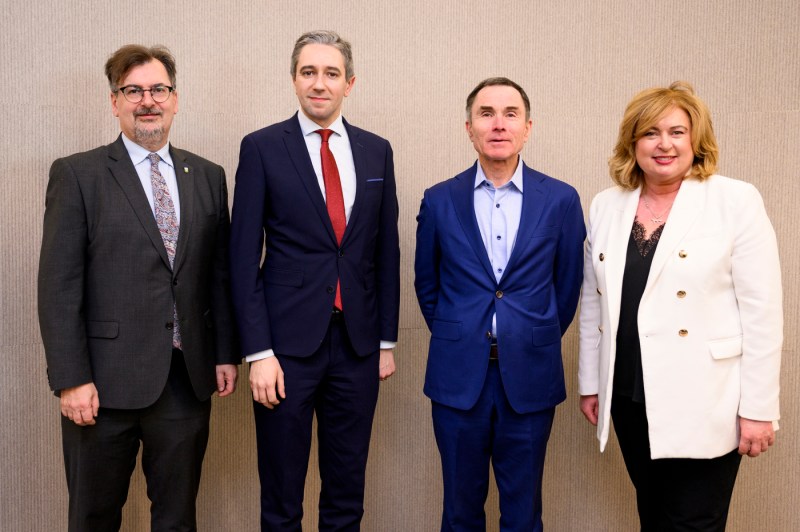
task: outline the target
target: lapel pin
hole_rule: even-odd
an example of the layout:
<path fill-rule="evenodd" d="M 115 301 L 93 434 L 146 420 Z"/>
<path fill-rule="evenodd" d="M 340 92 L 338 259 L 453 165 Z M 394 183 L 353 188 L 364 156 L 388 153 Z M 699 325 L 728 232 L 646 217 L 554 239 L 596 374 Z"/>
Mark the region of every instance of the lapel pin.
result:
<path fill-rule="evenodd" d="M 188 166 L 184 166 L 184 173 L 189 173 L 189 168 Z"/>

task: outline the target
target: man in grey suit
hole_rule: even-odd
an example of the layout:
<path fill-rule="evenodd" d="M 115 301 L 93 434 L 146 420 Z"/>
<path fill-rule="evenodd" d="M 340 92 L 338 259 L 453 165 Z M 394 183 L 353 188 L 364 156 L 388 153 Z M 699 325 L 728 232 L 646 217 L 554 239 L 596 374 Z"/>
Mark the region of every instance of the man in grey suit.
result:
<path fill-rule="evenodd" d="M 49 174 L 39 272 L 39 320 L 46 354 L 49 385 L 60 398 L 63 446 L 69 495 L 69 531 L 117 531 L 141 440 L 153 530 L 196 530 L 195 503 L 208 436 L 211 395 L 227 396 L 235 390 L 239 355 L 232 321 L 227 260 L 229 220 L 225 174 L 220 166 L 168 144 L 168 133 L 178 108 L 174 59 L 166 48 L 126 45 L 115 52 L 106 63 L 112 109 L 123 131 L 114 143 L 54 161 Z"/>

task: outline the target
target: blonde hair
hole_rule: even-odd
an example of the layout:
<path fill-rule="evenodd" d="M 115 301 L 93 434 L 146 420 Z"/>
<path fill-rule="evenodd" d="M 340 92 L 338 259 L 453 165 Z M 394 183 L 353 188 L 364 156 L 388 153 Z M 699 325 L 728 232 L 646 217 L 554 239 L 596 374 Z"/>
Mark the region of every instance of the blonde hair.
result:
<path fill-rule="evenodd" d="M 664 114 L 675 108 L 683 109 L 690 117 L 692 147 L 694 154 L 694 159 L 689 176 L 702 181 L 716 172 L 719 151 L 714 132 L 709 110 L 700 98 L 696 96 L 692 85 L 684 81 L 675 81 L 667 88 L 658 87 L 647 89 L 637 94 L 627 106 L 619 130 L 617 142 L 612 156 L 609 160 L 609 169 L 612 180 L 621 187 L 628 190 L 635 190 L 643 183 L 644 175 L 636 160 L 635 151 L 635 144 L 649 130 L 653 127 Z"/>

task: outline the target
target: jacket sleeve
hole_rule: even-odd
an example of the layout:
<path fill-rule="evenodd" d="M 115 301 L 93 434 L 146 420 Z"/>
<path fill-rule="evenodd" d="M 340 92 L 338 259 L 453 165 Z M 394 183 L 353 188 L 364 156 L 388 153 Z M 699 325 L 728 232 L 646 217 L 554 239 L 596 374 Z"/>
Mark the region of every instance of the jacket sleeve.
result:
<path fill-rule="evenodd" d="M 263 220 L 267 191 L 265 171 L 261 161 L 261 154 L 252 136 L 247 136 L 242 140 L 236 180 L 231 222 L 230 255 L 232 300 L 241 341 L 242 351 L 244 356 L 273 348 L 262 275 L 260 271 L 264 238 Z"/>
<path fill-rule="evenodd" d="M 85 260 L 88 242 L 86 213 L 78 178 L 73 168 L 66 159 L 58 159 L 52 165 L 47 189 L 38 277 L 38 307 L 40 328 L 46 354 L 48 378 L 51 389 L 55 391 L 91 382 L 93 378 L 87 344 L 84 311 L 84 274 L 86 266 Z"/>
<path fill-rule="evenodd" d="M 574 317 L 578 302 L 583 274 L 583 243 L 586 236 L 586 231 L 579 196 L 574 190 L 570 188 L 571 194 L 567 204 L 559 238 L 558 248 L 554 268 L 554 280 L 556 291 L 559 321 L 562 335 L 566 332 Z"/>
<path fill-rule="evenodd" d="M 598 285 L 592 258 L 592 250 L 593 240 L 592 226 L 596 205 L 594 201 L 590 209 L 588 233 L 584 248 L 584 269 L 580 303 L 579 331 L 580 335 L 578 369 L 578 391 L 580 395 L 594 395 L 599 393 L 599 377 L 601 332 L 599 328 L 601 323 L 601 297 L 598 291 Z"/>
<path fill-rule="evenodd" d="M 429 204 L 430 200 L 427 193 L 422 200 L 417 220 L 415 263 L 415 289 L 419 305 L 424 318 L 429 329 L 432 329 L 433 320 L 437 304 L 440 287 L 439 276 L 439 264 L 441 255 L 437 240 L 435 220 Z"/>
<path fill-rule="evenodd" d="M 215 341 L 215 352 L 217 364 L 238 364 L 241 360 L 237 339 L 236 328 L 233 318 L 233 310 L 231 301 L 229 255 L 230 227 L 230 218 L 228 208 L 228 196 L 226 179 L 224 169 L 218 166 L 218 173 L 216 177 L 218 181 L 218 221 L 216 241 L 216 246 L 214 251 L 212 277 L 212 316 L 214 321 Z"/>
<path fill-rule="evenodd" d="M 776 235 L 768 218 L 761 196 L 753 186 L 747 186 L 747 193 L 740 206 L 732 253 L 732 278 L 742 326 L 741 395 L 739 411 L 741 417 L 764 421 L 775 421 L 779 419 L 779 401 L 780 369 L 783 334 L 783 320 L 781 274 Z"/>
<path fill-rule="evenodd" d="M 378 240 L 376 250 L 376 263 L 377 289 L 380 332 L 380 341 L 396 342 L 398 333 L 400 290 L 400 253 L 398 227 L 398 207 L 392 148 L 387 142 L 384 174 L 383 195 L 381 203 Z"/>

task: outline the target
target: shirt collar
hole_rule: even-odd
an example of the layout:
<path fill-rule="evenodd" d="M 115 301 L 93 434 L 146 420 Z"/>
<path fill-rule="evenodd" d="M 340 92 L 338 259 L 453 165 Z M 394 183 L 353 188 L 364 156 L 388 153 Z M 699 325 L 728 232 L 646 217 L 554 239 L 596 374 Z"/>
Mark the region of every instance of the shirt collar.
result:
<path fill-rule="evenodd" d="M 522 158 L 518 156 L 518 163 L 510 181 L 503 186 L 509 186 L 509 184 L 513 184 L 517 188 L 520 193 L 523 193 L 523 174 L 522 170 L 523 164 Z M 491 183 L 486 177 L 484 172 L 479 162 L 478 161 L 476 175 L 474 185 L 475 190 L 485 182 Z"/>
<path fill-rule="evenodd" d="M 138 165 L 149 157 L 150 151 L 131 140 L 123 133 L 121 136 L 127 151 L 134 165 Z M 171 144 L 167 143 L 156 152 L 165 163 L 174 168 L 173 162 L 169 150 Z"/>
<path fill-rule="evenodd" d="M 305 115 L 301 108 L 297 114 L 301 129 L 304 137 L 316 132 L 317 130 L 324 129 L 329 129 L 339 136 L 346 136 L 346 133 L 343 122 L 342 116 L 340 113 L 331 125 L 326 128 L 323 128 Z"/>

